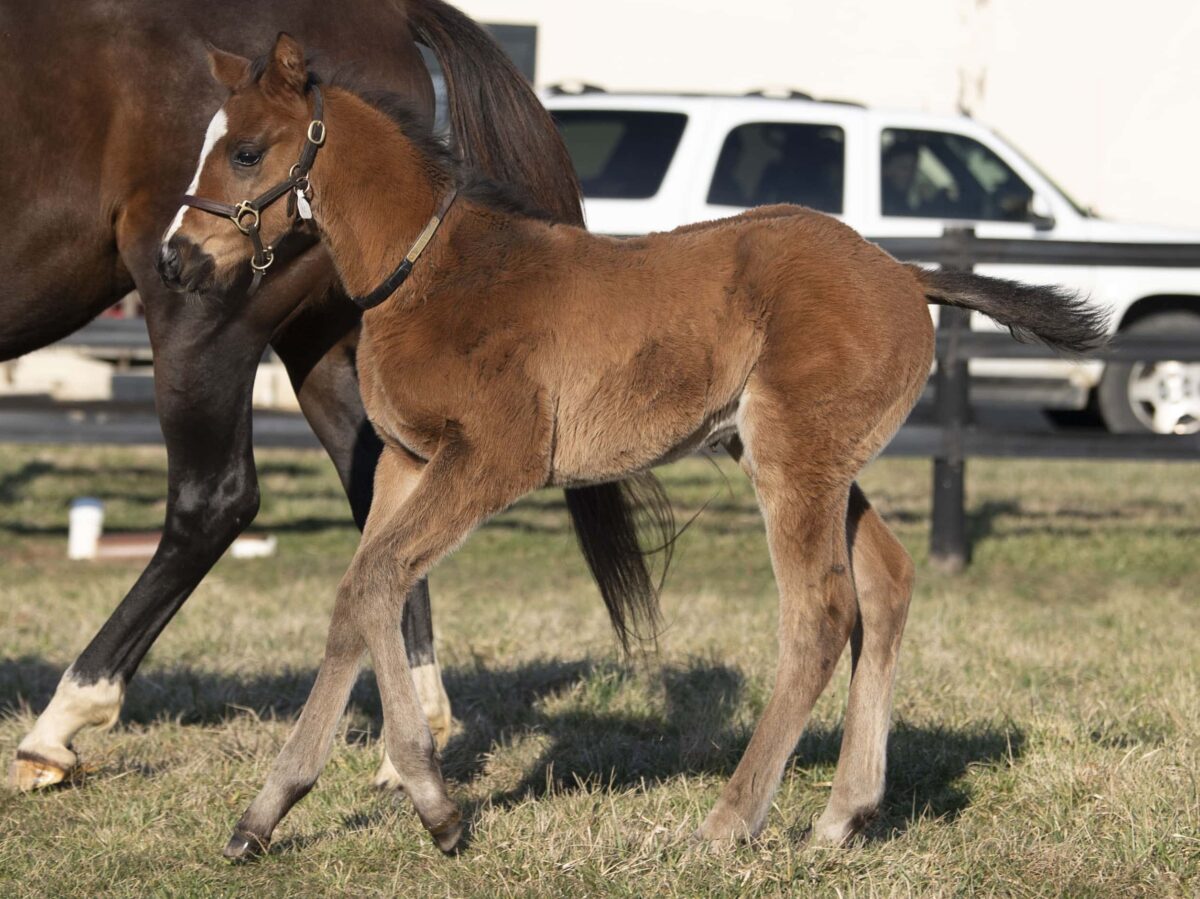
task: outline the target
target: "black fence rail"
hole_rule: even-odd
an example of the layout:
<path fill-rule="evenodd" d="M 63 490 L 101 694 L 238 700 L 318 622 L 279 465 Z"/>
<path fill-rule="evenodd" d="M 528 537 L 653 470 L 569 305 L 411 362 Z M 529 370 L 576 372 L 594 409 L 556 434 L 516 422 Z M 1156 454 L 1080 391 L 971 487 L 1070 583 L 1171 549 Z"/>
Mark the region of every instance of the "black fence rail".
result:
<path fill-rule="evenodd" d="M 933 457 L 932 523 L 930 538 L 930 559 L 946 570 L 960 570 L 969 563 L 971 550 L 966 523 L 965 469 L 968 456 L 1184 461 L 1200 461 L 1200 436 L 1028 433 L 975 427 L 967 362 L 972 358 L 1037 359 L 1060 358 L 1044 346 L 1017 343 L 1003 333 L 970 332 L 970 313 L 959 308 L 940 308 L 934 382 L 936 425 L 907 425 L 893 445 L 893 453 Z M 978 238 L 972 229 L 948 229 L 941 238 L 882 239 L 878 244 L 898 258 L 936 264 L 957 271 L 972 271 L 976 264 L 994 263 L 1134 267 L 1183 267 L 1200 269 L 1200 244 L 1127 244 Z M 1200 361 L 1200 344 L 1178 339 L 1119 338 L 1089 358 L 1105 361 Z"/>
<path fill-rule="evenodd" d="M 971 332 L 967 311 L 946 307 L 940 310 L 933 388 L 936 423 L 908 422 L 885 451 L 889 455 L 933 458 L 931 559 L 948 570 L 962 569 L 971 559 L 966 522 L 965 470 L 968 457 L 1191 461 L 1200 461 L 1200 436 L 1119 435 L 1103 433 L 1039 432 L 980 426 L 972 403 L 968 361 L 973 358 L 1038 360 L 1060 358 L 1043 346 L 1018 343 L 1002 332 Z M 876 242 L 897 258 L 970 272 L 977 264 L 1068 265 L 1118 267 L 1200 268 L 1200 244 L 1102 243 L 978 238 L 971 229 L 948 229 L 942 237 L 881 239 Z M 0 442 L 160 443 L 161 435 L 150 408 L 97 404 L 73 404 L 50 410 L 20 406 L 0 411 Z M 58 344 L 84 348 L 96 354 L 149 355 L 150 345 L 143 320 L 99 319 Z M 1172 360 L 1200 362 L 1200 347 L 1193 340 L 1122 338 L 1090 358 L 1116 362 Z M 255 443 L 261 446 L 318 446 L 305 421 L 297 414 L 255 413 Z"/>

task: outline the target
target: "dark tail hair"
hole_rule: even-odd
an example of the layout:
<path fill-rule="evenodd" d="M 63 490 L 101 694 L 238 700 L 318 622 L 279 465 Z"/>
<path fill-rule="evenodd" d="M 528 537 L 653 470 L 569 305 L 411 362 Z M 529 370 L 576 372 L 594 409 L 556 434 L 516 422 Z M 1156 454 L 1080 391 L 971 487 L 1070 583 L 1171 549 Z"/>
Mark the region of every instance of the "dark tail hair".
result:
<path fill-rule="evenodd" d="M 405 7 L 414 35 L 436 54 L 446 82 L 453 139 L 465 165 L 496 181 L 523 190 L 532 204 L 564 223 L 583 225 L 580 189 L 569 154 L 551 117 L 506 54 L 484 30 L 463 13 L 439 0 L 407 0 Z M 674 532 L 674 520 L 664 490 L 648 472 L 633 480 L 565 490 L 567 504 L 582 552 L 597 583 L 621 645 L 628 651 L 630 634 L 652 636 L 658 620 L 658 590 L 651 577 L 639 539 L 637 510 L 642 509 L 662 536 L 661 545 L 669 558 Z M 639 626 L 651 628 L 648 634 L 638 630 Z"/>
<path fill-rule="evenodd" d="M 437 57 L 445 79 L 450 109 L 451 130 L 458 150 L 467 166 L 498 182 L 524 189 L 533 205 L 560 220 L 572 224 L 583 225 L 580 189 L 569 154 L 551 117 L 505 52 L 478 24 L 457 9 L 439 0 L 409 0 L 404 4 L 410 24 L 418 40 L 429 47 Z"/>
<path fill-rule="evenodd" d="M 1007 327 L 1016 339 L 1028 342 L 1035 339 L 1057 350 L 1074 354 L 1083 354 L 1104 347 L 1109 339 L 1109 316 L 1078 294 L 1061 288 L 1032 285 L 962 272 L 927 270 L 915 265 L 908 265 L 923 286 L 928 302 L 978 311 Z"/>
<path fill-rule="evenodd" d="M 663 487 L 651 473 L 644 472 L 617 483 L 565 491 L 567 505 L 574 521 L 581 550 L 598 584 L 614 630 L 624 650 L 629 651 L 631 637 L 639 641 L 653 640 L 657 633 L 660 619 L 658 600 L 659 590 L 670 566 L 677 534 L 672 507 Z M 662 574 L 655 584 L 647 568 L 639 531 L 649 531 L 654 541 L 649 552 L 663 551 L 664 557 Z M 638 512 L 643 516 L 639 529 Z"/>

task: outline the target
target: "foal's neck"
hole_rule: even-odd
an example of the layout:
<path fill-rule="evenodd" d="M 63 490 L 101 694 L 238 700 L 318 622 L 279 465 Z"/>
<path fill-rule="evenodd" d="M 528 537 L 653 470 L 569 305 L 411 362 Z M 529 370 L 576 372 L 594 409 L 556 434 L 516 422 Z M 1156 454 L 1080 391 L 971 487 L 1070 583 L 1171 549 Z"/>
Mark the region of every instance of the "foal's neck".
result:
<path fill-rule="evenodd" d="M 433 165 L 386 115 L 345 90 L 329 89 L 326 108 L 327 142 L 313 167 L 314 213 L 345 287 L 352 296 L 366 295 L 390 275 L 433 215 L 451 184 L 450 176 Z"/>

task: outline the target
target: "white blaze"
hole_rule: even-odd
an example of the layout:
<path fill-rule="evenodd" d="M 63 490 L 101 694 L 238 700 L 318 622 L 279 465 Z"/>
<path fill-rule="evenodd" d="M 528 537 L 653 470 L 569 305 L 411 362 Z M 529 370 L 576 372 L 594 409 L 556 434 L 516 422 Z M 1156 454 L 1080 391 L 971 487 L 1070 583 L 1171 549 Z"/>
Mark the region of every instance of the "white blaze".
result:
<path fill-rule="evenodd" d="M 200 177 L 207 158 L 218 141 L 226 134 L 228 123 L 225 111 L 221 108 L 215 115 L 209 124 L 194 176 L 185 193 L 194 194 L 198 186 Z M 188 207 L 181 205 L 163 239 L 164 245 L 170 240 L 181 226 L 184 215 Z"/>

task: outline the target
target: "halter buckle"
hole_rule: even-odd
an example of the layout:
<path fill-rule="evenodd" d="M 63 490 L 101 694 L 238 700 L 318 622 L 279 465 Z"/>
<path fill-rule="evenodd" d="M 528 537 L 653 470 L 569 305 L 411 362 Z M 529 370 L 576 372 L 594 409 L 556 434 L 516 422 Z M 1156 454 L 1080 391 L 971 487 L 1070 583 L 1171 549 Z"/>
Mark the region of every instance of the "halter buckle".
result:
<path fill-rule="evenodd" d="M 324 143 L 326 138 L 326 129 L 323 120 L 317 119 L 313 119 L 308 126 L 307 137 L 309 142 L 320 148 Z"/>
<path fill-rule="evenodd" d="M 242 201 L 237 204 L 234 213 L 229 217 L 241 233 L 248 235 L 260 226 L 261 217 L 259 209 L 249 201 Z M 252 217 L 249 224 L 244 224 L 243 220 L 248 216 Z"/>
<path fill-rule="evenodd" d="M 265 258 L 262 264 L 258 264 L 254 258 L 252 258 L 250 264 L 253 270 L 257 272 L 264 273 L 274 262 L 274 258 L 273 248 L 269 246 L 264 248 L 264 254 Z"/>

